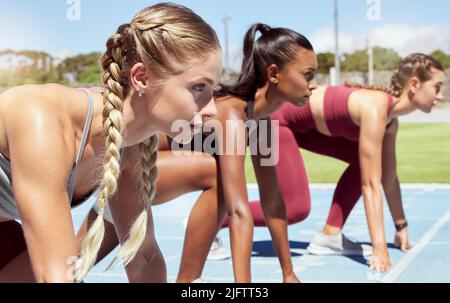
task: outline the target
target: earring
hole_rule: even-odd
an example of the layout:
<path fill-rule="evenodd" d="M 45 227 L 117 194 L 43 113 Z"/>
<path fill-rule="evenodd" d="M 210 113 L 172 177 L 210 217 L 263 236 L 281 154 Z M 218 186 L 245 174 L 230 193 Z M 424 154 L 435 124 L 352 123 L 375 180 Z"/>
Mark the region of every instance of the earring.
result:
<path fill-rule="evenodd" d="M 138 97 L 142 97 L 145 93 L 144 93 L 143 89 L 139 89 L 138 92 Z"/>

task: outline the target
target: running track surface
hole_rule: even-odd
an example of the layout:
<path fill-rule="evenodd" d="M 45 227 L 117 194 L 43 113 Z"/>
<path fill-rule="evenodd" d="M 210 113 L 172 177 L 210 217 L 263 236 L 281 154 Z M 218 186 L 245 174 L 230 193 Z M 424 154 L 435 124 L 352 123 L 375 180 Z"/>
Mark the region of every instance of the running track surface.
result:
<path fill-rule="evenodd" d="M 450 186 L 408 186 L 402 190 L 405 210 L 409 224 L 410 239 L 415 245 L 407 254 L 393 247 L 394 227 L 385 202 L 385 225 L 392 265 L 391 273 L 381 275 L 372 273 L 367 270 L 366 260 L 362 257 L 327 256 L 323 257 L 309 255 L 305 250 L 309 242 L 321 228 L 327 216 L 333 191 L 329 186 L 319 186 L 312 188 L 312 210 L 308 219 L 301 223 L 289 226 L 289 237 L 295 272 L 303 282 L 309 283 L 320 282 L 339 282 L 362 283 L 391 282 L 450 282 Z M 184 236 L 183 219 L 187 217 L 199 193 L 192 193 L 180 197 L 170 202 L 153 208 L 156 236 L 166 261 L 169 282 L 175 281 L 180 261 Z M 281 272 L 277 257 L 273 252 L 270 235 L 267 228 L 255 228 L 252 261 L 252 282 L 271 283 L 281 282 Z M 117 249 L 92 270 L 85 281 L 110 283 L 127 282 L 125 271 L 120 265 L 105 272 L 105 269 L 117 251 Z M 368 244 L 369 240 L 362 201 L 360 201 L 352 213 L 343 232 L 350 238 Z M 202 277 L 205 282 L 232 282 L 233 278 L 231 260 L 207 261 Z M 87 203 L 73 210 L 74 220 L 77 229 L 94 200 L 90 199 Z M 249 199 L 258 199 L 258 193 L 255 186 L 249 185 Z M 229 248 L 228 230 L 222 230 L 220 234 L 225 246 Z"/>

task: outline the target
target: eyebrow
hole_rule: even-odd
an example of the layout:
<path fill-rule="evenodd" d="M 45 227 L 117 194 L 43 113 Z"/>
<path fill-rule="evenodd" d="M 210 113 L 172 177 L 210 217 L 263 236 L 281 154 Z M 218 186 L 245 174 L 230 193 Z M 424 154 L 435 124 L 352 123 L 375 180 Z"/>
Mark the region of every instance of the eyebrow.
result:
<path fill-rule="evenodd" d="M 209 83 L 209 84 L 213 86 L 217 83 L 212 79 L 207 77 L 201 77 L 199 78 L 194 80 L 193 82 L 201 81 L 205 81 Z"/>

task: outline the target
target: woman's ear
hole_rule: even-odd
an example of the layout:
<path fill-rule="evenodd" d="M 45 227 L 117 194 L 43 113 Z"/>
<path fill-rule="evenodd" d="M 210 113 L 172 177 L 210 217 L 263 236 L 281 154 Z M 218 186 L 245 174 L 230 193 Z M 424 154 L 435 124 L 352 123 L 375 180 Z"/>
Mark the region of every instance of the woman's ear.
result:
<path fill-rule="evenodd" d="M 131 68 L 130 75 L 130 83 L 134 89 L 134 90 L 139 91 L 146 90 L 148 82 L 148 75 L 146 66 L 142 63 L 137 63 Z"/>
<path fill-rule="evenodd" d="M 422 83 L 419 78 L 418 78 L 414 76 L 408 82 L 409 88 L 410 86 L 410 91 L 414 94 L 422 87 Z"/>
<path fill-rule="evenodd" d="M 278 84 L 278 77 L 279 69 L 277 65 L 275 64 L 271 64 L 267 69 L 267 78 L 269 82 L 274 84 Z"/>

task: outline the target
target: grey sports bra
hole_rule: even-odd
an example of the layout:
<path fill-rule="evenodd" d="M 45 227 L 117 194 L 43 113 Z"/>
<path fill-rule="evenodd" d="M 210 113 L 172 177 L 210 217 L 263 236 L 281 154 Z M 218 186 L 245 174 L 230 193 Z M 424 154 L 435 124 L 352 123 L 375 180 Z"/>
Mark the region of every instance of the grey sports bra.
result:
<path fill-rule="evenodd" d="M 5 217 L 13 219 L 20 219 L 12 188 L 11 165 L 10 160 L 0 153 L 0 217 Z M 88 97 L 88 111 L 82 134 L 80 143 L 75 162 L 67 183 L 67 190 L 69 199 L 72 203 L 74 189 L 74 185 L 77 169 L 82 157 L 83 152 L 85 147 L 93 116 L 93 109 L 94 109 L 92 93 L 88 89 L 83 89 L 86 93 Z M 87 196 L 70 204 L 74 206 L 78 205 L 88 198 Z"/>
<path fill-rule="evenodd" d="M 68 180 L 67 187 L 69 197 L 69 201 L 72 201 L 73 197 L 74 188 L 74 184 L 78 165 L 81 160 L 85 147 L 90 128 L 92 122 L 93 112 L 94 107 L 93 104 L 93 97 L 91 92 L 87 89 L 83 89 L 86 93 L 88 97 L 88 108 L 87 117 L 84 126 L 79 148 L 73 168 L 70 176 Z M 81 203 L 74 203 L 73 207 Z"/>

